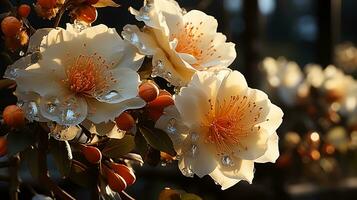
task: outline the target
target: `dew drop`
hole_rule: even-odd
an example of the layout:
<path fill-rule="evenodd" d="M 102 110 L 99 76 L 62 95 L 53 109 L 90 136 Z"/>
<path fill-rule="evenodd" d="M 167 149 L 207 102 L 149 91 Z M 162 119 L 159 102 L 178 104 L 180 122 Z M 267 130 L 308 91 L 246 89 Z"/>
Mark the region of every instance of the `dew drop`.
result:
<path fill-rule="evenodd" d="M 229 167 L 234 166 L 234 162 L 230 156 L 224 155 L 226 156 L 222 156 L 221 161 L 224 166 L 231 166 Z"/>
<path fill-rule="evenodd" d="M 176 122 L 176 119 L 174 118 L 172 118 L 168 121 L 167 130 L 170 134 L 172 134 L 176 133 L 177 130 L 175 126 Z"/>

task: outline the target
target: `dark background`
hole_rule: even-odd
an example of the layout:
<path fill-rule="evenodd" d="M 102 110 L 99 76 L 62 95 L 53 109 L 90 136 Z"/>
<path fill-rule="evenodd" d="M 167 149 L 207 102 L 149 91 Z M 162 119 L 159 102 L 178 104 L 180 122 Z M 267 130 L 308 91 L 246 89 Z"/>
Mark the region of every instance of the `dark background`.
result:
<path fill-rule="evenodd" d="M 310 63 L 317 63 L 323 66 L 334 63 L 333 54 L 335 45 L 347 41 L 357 43 L 357 0 L 351 0 L 204 0 L 179 0 L 180 5 L 188 10 L 199 9 L 216 18 L 219 23 L 219 31 L 227 35 L 228 41 L 235 42 L 238 55 L 232 67 L 242 72 L 251 86 L 255 86 L 260 78 L 258 71 L 258 64 L 264 57 L 269 56 L 275 57 L 282 56 L 295 61 L 301 66 Z M 156 199 L 160 191 L 165 187 L 169 187 L 195 193 L 208 200 L 219 199 L 255 199 L 259 200 L 270 199 L 306 199 L 310 200 L 331 199 L 357 199 L 357 183 L 353 182 L 347 186 L 339 184 L 321 185 L 305 179 L 297 173 L 291 174 L 288 169 L 281 169 L 272 164 L 256 164 L 255 178 L 252 185 L 242 181 L 230 189 L 223 191 L 209 177 L 199 178 L 187 178 L 181 175 L 175 163 L 164 167 L 147 167 L 137 168 L 136 174 L 138 178 L 136 184 L 128 189 L 128 193 L 137 199 Z M 140 24 L 126 11 L 130 5 L 138 9 L 142 4 L 142 0 L 122 0 L 116 2 L 123 5 L 119 8 L 106 8 L 98 9 L 98 19 L 93 25 L 103 23 L 110 27 L 115 27 L 119 33 L 125 24 Z M 61 186 L 80 199 L 88 199 L 91 193 L 72 184 L 62 182 Z M 28 19 L 35 28 L 48 27 L 53 26 L 53 21 L 43 20 L 32 13 Z M 7 199 L 7 185 L 1 184 L 1 199 Z M 28 200 L 30 193 L 25 185 L 20 197 Z M 32 179 L 25 169 L 22 173 L 23 181 L 28 182 Z M 4 105 L 4 101 L 12 97 L 1 94 L 0 104 Z M 6 66 L 3 58 L 1 58 L 0 67 L 2 73 Z M 60 25 L 64 27 L 65 22 L 69 22 L 69 17 L 64 17 Z M 0 12 L 4 11 L 4 6 L 0 4 Z M 33 3 L 33 1 L 20 1 L 22 2 Z M 40 192 L 40 187 L 34 187 Z M 4 45 L 2 39 L 0 45 Z"/>

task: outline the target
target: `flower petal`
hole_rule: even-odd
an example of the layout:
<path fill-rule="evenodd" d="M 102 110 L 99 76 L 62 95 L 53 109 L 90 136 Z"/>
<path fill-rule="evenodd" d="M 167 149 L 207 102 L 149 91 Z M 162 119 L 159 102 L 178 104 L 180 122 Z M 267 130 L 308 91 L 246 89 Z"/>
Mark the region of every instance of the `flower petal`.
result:
<path fill-rule="evenodd" d="M 279 148 L 278 144 L 279 142 L 279 138 L 277 134 L 275 132 L 268 140 L 268 147 L 266 151 L 263 156 L 262 156 L 255 160 L 254 161 L 259 163 L 263 163 L 270 162 L 275 163 L 275 162 L 279 156 Z"/>
<path fill-rule="evenodd" d="M 97 124 L 103 122 L 114 121 L 114 118 L 118 116 L 123 112 L 126 110 L 132 109 L 136 109 L 144 107 L 146 104 L 146 102 L 140 98 L 136 97 L 135 98 L 129 99 L 126 100 L 121 102 L 112 104 L 100 102 L 96 100 L 92 99 L 87 99 L 87 100 L 89 107 L 89 113 L 87 119 Z"/>

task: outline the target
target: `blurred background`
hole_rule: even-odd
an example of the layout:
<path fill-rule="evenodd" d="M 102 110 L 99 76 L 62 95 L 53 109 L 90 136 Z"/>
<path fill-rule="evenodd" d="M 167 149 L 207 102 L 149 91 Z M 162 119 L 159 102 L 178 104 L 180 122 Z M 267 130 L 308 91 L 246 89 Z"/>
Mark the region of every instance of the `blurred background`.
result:
<path fill-rule="evenodd" d="M 145 166 L 136 169 L 137 183 L 128 189 L 128 193 L 137 199 L 156 199 L 163 188 L 168 187 L 194 193 L 207 200 L 222 199 L 290 199 L 294 200 L 305 199 L 317 200 L 324 199 L 357 199 L 357 119 L 357 88 L 356 84 L 357 60 L 357 50 L 354 45 L 357 41 L 357 0 L 178 0 L 179 4 L 187 10 L 197 9 L 215 17 L 219 23 L 218 29 L 226 35 L 229 41 L 235 42 L 238 56 L 231 68 L 237 69 L 245 75 L 250 87 L 259 88 L 268 93 L 273 102 L 281 107 L 285 114 L 283 124 L 279 129 L 281 156 L 276 164 L 256 164 L 255 178 L 252 185 L 242 181 L 233 187 L 223 191 L 209 177 L 199 178 L 187 178 L 181 175 L 175 163 L 164 163 L 156 167 Z M 121 4 L 121 8 L 104 8 L 98 10 L 98 19 L 94 24 L 103 23 L 120 31 L 125 24 L 139 24 L 127 11 L 129 6 L 139 8 L 142 4 L 142 0 L 121 0 L 116 2 Z M 84 199 L 90 198 L 88 192 L 72 184 L 61 182 L 64 189 Z M 32 13 L 28 19 L 35 28 L 52 26 L 53 21 L 43 20 Z M 22 180 L 32 181 L 28 171 L 22 170 Z M 1 188 L 2 197 L 7 198 L 7 186 L 3 184 Z M 24 186 L 22 195 L 25 200 L 31 192 Z M 64 23 L 69 21 L 69 17 L 64 17 L 60 26 L 64 27 Z M 2 74 L 6 66 L 4 62 L 0 62 Z M 0 98 L 0 106 L 5 104 L 6 98 Z M 19 1 L 32 4 L 32 1 Z M 0 4 L 0 12 L 3 8 Z"/>

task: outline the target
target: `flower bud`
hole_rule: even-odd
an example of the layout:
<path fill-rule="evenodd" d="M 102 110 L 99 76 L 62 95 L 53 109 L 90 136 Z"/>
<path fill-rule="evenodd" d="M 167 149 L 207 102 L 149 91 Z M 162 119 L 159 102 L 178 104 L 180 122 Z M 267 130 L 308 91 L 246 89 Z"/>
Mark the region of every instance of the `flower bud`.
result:
<path fill-rule="evenodd" d="M 16 18 L 12 16 L 8 16 L 4 18 L 1 23 L 1 29 L 5 36 L 10 37 L 14 37 L 20 32 L 22 25 L 22 23 Z"/>
<path fill-rule="evenodd" d="M 93 23 L 97 18 L 97 11 L 95 7 L 88 5 L 84 5 L 76 9 L 74 13 L 76 20 L 82 21 L 89 24 Z"/>
<path fill-rule="evenodd" d="M 147 102 L 148 102 L 152 101 L 156 99 L 159 93 L 159 91 L 156 85 L 152 83 L 148 82 L 144 82 L 146 83 L 141 84 L 139 88 L 139 96 L 144 100 Z"/>
<path fill-rule="evenodd" d="M 165 90 L 160 90 L 159 92 L 159 96 L 168 95 L 168 96 L 172 96 L 173 95 L 169 92 Z"/>
<path fill-rule="evenodd" d="M 25 115 L 22 109 L 19 107 L 15 105 L 9 105 L 4 109 L 3 114 L 4 123 L 13 128 L 19 128 L 25 125 Z"/>
<path fill-rule="evenodd" d="M 83 145 L 81 150 L 83 154 L 88 161 L 93 164 L 96 164 L 100 162 L 102 158 L 102 155 L 99 149 L 95 147 L 91 146 L 87 146 Z"/>
<path fill-rule="evenodd" d="M 4 137 L 0 137 L 0 157 L 4 156 L 5 154 L 6 156 L 7 150 L 7 139 Z"/>
<path fill-rule="evenodd" d="M 110 188 L 114 191 L 118 192 L 122 192 L 127 186 L 126 182 L 123 177 L 122 177 L 109 168 L 103 164 L 102 166 L 103 166 L 104 171 L 107 178 L 107 182 Z"/>
<path fill-rule="evenodd" d="M 135 121 L 131 114 L 127 113 L 128 112 L 124 112 L 116 118 L 115 117 L 115 121 L 119 129 L 126 131 L 127 131 L 131 130 L 134 126 L 135 125 Z"/>
<path fill-rule="evenodd" d="M 114 163 L 110 163 L 110 166 L 113 170 L 116 173 L 124 179 L 127 185 L 128 186 L 132 185 L 136 180 L 136 177 L 132 170 L 125 165 L 123 164 Z"/>
<path fill-rule="evenodd" d="M 30 6 L 26 4 L 23 4 L 19 6 L 18 9 L 18 14 L 20 17 L 27 18 L 29 16 L 31 9 L 31 7 Z"/>
<path fill-rule="evenodd" d="M 148 109 L 152 109 L 160 111 L 163 111 L 163 109 L 171 105 L 174 105 L 174 101 L 172 97 L 167 95 L 161 95 L 163 96 L 158 96 L 155 100 L 151 101 L 148 105 Z"/>

